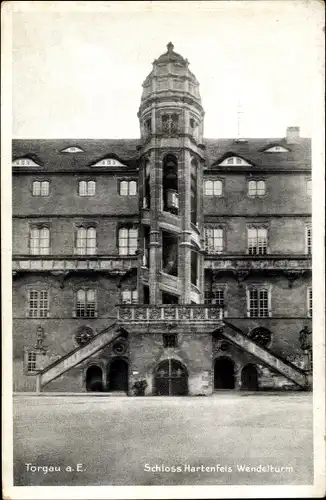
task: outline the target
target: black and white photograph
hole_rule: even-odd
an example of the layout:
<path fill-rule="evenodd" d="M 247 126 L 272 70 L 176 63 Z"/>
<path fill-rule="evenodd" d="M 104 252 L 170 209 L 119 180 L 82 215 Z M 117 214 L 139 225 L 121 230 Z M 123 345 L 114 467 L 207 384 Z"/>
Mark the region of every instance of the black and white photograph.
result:
<path fill-rule="evenodd" d="M 173 2 L 7 2 L 2 9 L 6 58 L 4 62 L 3 107 L 5 131 L 2 168 L 3 270 L 3 368 L 7 414 L 5 418 L 4 493 L 9 498 L 146 498 L 323 497 L 325 490 L 324 396 L 325 382 L 323 219 L 324 205 L 323 126 L 323 43 L 324 9 L 317 1 L 252 1 Z"/>

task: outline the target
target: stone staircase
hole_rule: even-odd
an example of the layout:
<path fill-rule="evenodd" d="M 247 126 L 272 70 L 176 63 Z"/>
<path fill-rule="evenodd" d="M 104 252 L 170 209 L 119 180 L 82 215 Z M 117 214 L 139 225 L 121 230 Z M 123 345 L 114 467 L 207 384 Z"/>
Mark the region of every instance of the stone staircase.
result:
<path fill-rule="evenodd" d="M 122 335 L 116 331 L 117 322 L 115 321 L 98 334 L 89 342 L 85 345 L 77 348 L 44 368 L 37 376 L 37 392 L 40 392 L 41 388 L 50 382 L 63 374 L 86 359 L 93 355 L 120 335 Z"/>
<path fill-rule="evenodd" d="M 308 389 L 308 379 L 305 372 L 291 363 L 277 356 L 248 337 L 239 329 L 224 319 L 223 322 L 222 333 L 225 337 L 244 350 L 259 359 L 263 363 L 273 370 L 284 376 L 299 386 L 304 389 Z"/>

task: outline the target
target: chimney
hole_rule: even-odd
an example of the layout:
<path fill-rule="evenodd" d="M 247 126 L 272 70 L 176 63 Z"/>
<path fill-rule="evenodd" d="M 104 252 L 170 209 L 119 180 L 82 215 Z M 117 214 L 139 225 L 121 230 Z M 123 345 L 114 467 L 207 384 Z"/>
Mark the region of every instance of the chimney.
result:
<path fill-rule="evenodd" d="M 287 127 L 286 136 L 286 141 L 288 144 L 292 144 L 297 143 L 300 137 L 300 127 L 294 126 L 289 126 L 291 127 Z"/>

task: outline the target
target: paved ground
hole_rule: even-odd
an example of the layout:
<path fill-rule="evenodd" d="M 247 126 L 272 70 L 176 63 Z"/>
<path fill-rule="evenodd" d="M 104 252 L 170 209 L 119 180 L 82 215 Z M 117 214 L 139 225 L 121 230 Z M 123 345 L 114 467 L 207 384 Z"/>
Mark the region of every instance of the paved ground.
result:
<path fill-rule="evenodd" d="M 84 396 L 15 396 L 14 401 L 14 427 L 15 485 L 109 485 L 238 484 L 311 484 L 313 480 L 312 457 L 312 398 L 310 393 L 274 394 L 219 393 L 209 397 L 161 398 L 111 398 Z M 240 471 L 241 466 L 258 467 L 258 471 Z M 259 466 L 273 466 L 276 470 L 263 471 Z M 189 467 L 211 467 L 203 472 Z M 34 472 L 34 466 L 43 466 L 42 470 Z M 170 472 L 165 469 L 174 465 L 176 469 Z M 56 471 L 45 470 L 51 466 L 56 467 Z M 147 470 L 150 466 L 156 468 L 156 472 Z M 282 471 L 276 467 L 289 467 Z M 65 470 L 69 465 L 73 470 Z"/>

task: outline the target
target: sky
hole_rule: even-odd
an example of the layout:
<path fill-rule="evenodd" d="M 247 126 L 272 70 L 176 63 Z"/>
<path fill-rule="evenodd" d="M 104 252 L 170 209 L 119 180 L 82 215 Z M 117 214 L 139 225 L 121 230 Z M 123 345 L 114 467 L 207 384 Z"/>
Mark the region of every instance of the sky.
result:
<path fill-rule="evenodd" d="M 138 138 L 140 133 L 137 112 L 139 107 L 143 81 L 151 70 L 153 60 L 166 51 L 166 44 L 172 40 L 176 51 L 190 61 L 190 68 L 199 81 L 203 106 L 205 110 L 204 136 L 208 138 L 237 137 L 239 119 L 241 137 L 284 137 L 287 126 L 300 126 L 302 136 L 309 137 L 312 131 L 314 86 L 321 58 L 319 44 L 323 19 L 322 11 L 314 8 L 318 1 L 280 1 L 182 2 L 51 2 L 23 2 L 13 15 L 12 58 L 13 138 Z"/>

